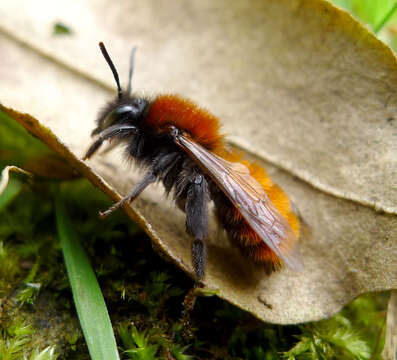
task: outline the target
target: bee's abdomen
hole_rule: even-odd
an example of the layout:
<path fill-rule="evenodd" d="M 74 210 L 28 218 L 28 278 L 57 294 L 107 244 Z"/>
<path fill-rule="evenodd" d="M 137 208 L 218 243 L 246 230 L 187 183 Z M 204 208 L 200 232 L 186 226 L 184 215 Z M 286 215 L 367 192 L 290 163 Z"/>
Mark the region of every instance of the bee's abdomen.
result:
<path fill-rule="evenodd" d="M 239 211 L 221 190 L 217 189 L 213 194 L 213 198 L 215 205 L 215 213 L 218 221 L 225 230 L 231 243 L 239 248 L 242 253 L 256 262 L 263 264 L 268 272 L 274 271 L 281 266 L 281 260 L 258 235 L 252 228 L 244 218 Z M 250 174 L 259 182 L 267 194 L 270 200 L 283 217 L 287 220 L 288 224 L 297 237 L 299 236 L 299 222 L 291 207 L 291 203 L 287 195 L 278 185 L 273 183 L 266 173 L 264 169 L 257 165 L 246 161 L 240 161 L 250 170 Z M 229 160 L 234 160 L 232 155 L 223 156 Z"/>

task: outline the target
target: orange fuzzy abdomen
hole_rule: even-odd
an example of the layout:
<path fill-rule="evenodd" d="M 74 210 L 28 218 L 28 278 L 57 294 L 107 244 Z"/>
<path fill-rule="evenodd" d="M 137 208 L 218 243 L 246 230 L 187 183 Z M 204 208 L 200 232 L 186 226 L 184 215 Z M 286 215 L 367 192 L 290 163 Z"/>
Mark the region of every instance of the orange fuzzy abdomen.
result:
<path fill-rule="evenodd" d="M 193 140 L 208 150 L 213 150 L 218 147 L 222 147 L 222 137 L 219 133 L 219 119 L 206 110 L 198 106 L 189 100 L 183 99 L 176 95 L 160 95 L 152 102 L 145 121 L 147 125 L 157 132 L 169 133 L 169 126 L 172 125 L 179 129 L 188 133 Z"/>
<path fill-rule="evenodd" d="M 237 246 L 243 254 L 251 258 L 256 262 L 263 263 L 269 272 L 274 270 L 281 266 L 281 261 L 277 255 L 273 252 L 251 227 L 243 217 L 237 208 L 224 196 L 217 202 L 215 199 L 217 217 L 226 230 L 229 238 L 233 244 Z M 245 160 L 241 161 L 238 156 L 223 151 L 222 157 L 229 161 L 235 162 L 236 161 L 243 163 L 250 171 L 251 176 L 257 180 L 265 191 L 273 204 L 280 213 L 287 221 L 297 238 L 299 237 L 299 222 L 297 217 L 292 210 L 291 203 L 285 192 L 267 176 L 266 171 L 258 165 Z"/>

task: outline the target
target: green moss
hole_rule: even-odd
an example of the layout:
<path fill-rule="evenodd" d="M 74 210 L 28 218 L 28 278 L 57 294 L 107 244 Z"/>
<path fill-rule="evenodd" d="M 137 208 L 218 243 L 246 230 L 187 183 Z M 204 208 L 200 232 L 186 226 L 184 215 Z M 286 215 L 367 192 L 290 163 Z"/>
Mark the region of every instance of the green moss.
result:
<path fill-rule="evenodd" d="M 5 245 L 4 241 L 0 241 L 0 299 L 9 293 L 10 288 L 17 278 L 20 273 L 19 258 L 13 249 L 9 245 Z"/>
<path fill-rule="evenodd" d="M 0 333 L 0 360 L 18 360 L 22 359 L 31 360 L 56 360 L 58 357 L 55 346 L 49 346 L 40 351 L 38 347 L 32 349 L 32 340 L 35 330 L 24 321 L 19 318 L 16 318 L 10 323 L 8 327 L 2 329 Z"/>
<path fill-rule="evenodd" d="M 294 348 L 284 354 L 284 358 L 290 360 L 311 358 L 309 359 L 344 359 L 348 360 L 353 359 L 381 359 L 381 353 L 384 343 L 385 321 L 385 315 L 384 310 L 386 306 L 387 294 L 369 294 L 362 296 L 354 301 L 338 314 L 329 320 L 306 325 L 301 327 L 302 332 L 298 337 L 299 341 Z"/>
<path fill-rule="evenodd" d="M 128 329 L 128 327 L 120 326 L 118 330 L 120 337 L 125 348 L 124 353 L 127 354 L 129 359 L 136 360 L 155 360 L 160 346 L 161 345 L 157 343 L 151 338 L 155 333 L 152 328 L 151 331 L 145 330 L 139 332 L 133 323 Z"/>

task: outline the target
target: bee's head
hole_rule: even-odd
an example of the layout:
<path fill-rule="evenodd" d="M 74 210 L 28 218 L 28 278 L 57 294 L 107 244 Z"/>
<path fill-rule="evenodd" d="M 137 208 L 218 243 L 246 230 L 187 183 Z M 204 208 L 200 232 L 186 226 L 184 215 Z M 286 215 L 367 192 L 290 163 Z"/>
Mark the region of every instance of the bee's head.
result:
<path fill-rule="evenodd" d="M 133 70 L 135 48 L 131 51 L 129 77 L 128 87 L 124 95 L 120 84 L 119 77 L 116 69 L 103 43 L 101 41 L 99 44 L 101 51 L 111 70 L 117 85 L 118 94 L 115 100 L 109 102 L 105 108 L 101 112 L 97 120 L 97 126 L 92 132 L 91 136 L 97 136 L 97 140 L 91 145 L 84 157 L 86 159 L 92 156 L 99 148 L 105 140 L 109 140 L 113 138 L 123 138 L 138 132 L 138 126 L 141 120 L 145 115 L 148 108 L 149 100 L 141 97 L 131 96 L 131 82 Z"/>
<path fill-rule="evenodd" d="M 107 104 L 107 105 L 101 112 L 97 120 L 97 127 L 92 132 L 92 136 L 96 135 L 111 127 L 118 125 L 122 126 L 125 125 L 138 125 L 146 113 L 149 102 L 149 100 L 140 97 L 136 97 L 126 96 L 128 97 L 117 98 L 113 101 Z"/>

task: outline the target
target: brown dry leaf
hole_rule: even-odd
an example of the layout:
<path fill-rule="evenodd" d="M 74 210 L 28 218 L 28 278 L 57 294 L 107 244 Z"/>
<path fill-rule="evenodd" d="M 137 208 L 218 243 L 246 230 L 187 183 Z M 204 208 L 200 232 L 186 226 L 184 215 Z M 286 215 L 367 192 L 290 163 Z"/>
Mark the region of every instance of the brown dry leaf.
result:
<path fill-rule="evenodd" d="M 188 96 L 220 117 L 230 140 L 239 147 L 248 151 L 266 166 L 273 178 L 285 188 L 299 208 L 305 222 L 301 241 L 306 270 L 299 274 L 284 270 L 269 277 L 241 257 L 214 228 L 211 235 L 206 281 L 208 286 L 219 289 L 220 296 L 266 321 L 285 324 L 321 319 L 331 315 L 362 292 L 397 288 L 397 91 L 397 61 L 391 50 L 345 13 L 320 0 L 238 1 L 148 1 L 137 3 L 86 0 L 78 3 L 17 0 L 0 4 L 0 54 L 0 77 L 2 81 L 0 100 L 4 105 L 20 109 L 36 117 L 57 135 L 60 143 L 38 123 L 30 130 L 64 155 L 80 171 L 116 200 L 116 191 L 122 195 L 133 186 L 140 173 L 127 167 L 116 153 L 95 157 L 87 166 L 79 160 L 88 146 L 96 112 L 106 99 L 115 94 L 112 76 L 97 47 L 97 42 L 102 39 L 108 47 L 123 79 L 127 78 L 129 49 L 134 45 L 138 46 L 134 82 L 135 89 L 146 93 L 177 92 Z M 126 211 L 148 231 L 156 246 L 187 272 L 191 272 L 189 240 L 184 231 L 184 216 L 169 200 L 163 200 L 161 186 L 152 186 Z M 59 20 L 71 27 L 74 36 L 53 37 L 51 26 Z M 16 116 L 24 124 L 25 117 Z"/>

